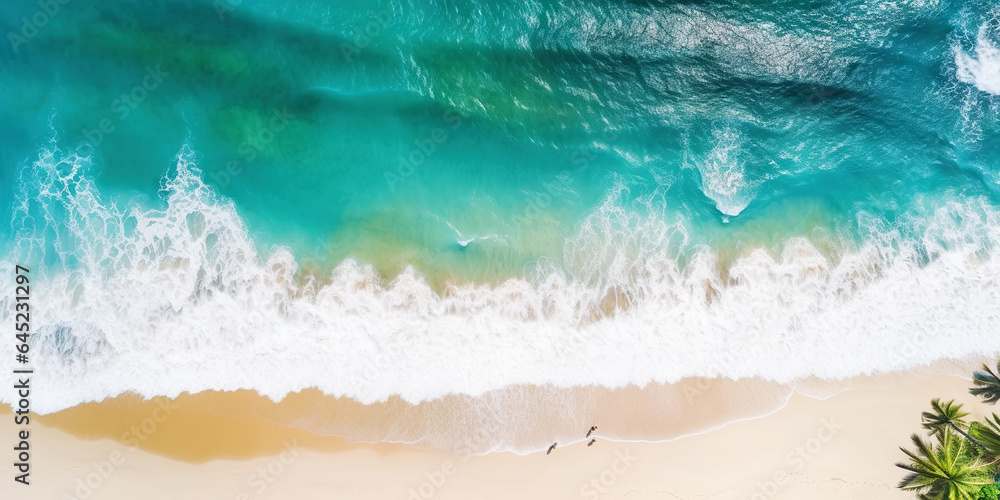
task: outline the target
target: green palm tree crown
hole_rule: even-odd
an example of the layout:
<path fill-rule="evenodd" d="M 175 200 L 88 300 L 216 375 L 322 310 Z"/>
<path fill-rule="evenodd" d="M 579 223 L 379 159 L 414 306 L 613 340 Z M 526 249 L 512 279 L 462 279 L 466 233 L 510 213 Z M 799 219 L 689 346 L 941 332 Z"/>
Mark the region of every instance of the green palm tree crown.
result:
<path fill-rule="evenodd" d="M 990 465 L 985 463 L 970 449 L 966 440 L 953 436 L 950 432 L 944 431 L 941 443 L 935 449 L 915 434 L 910 437 L 917 449 L 913 452 L 901 447 L 900 449 L 910 459 L 909 463 L 897 463 L 896 466 L 909 471 L 899 484 L 899 488 L 905 491 L 916 491 L 920 500 L 972 500 L 982 487 L 993 483 Z"/>
<path fill-rule="evenodd" d="M 991 420 L 988 418 L 985 419 L 985 425 L 978 422 L 972 423 L 969 431 L 982 445 L 989 457 L 1000 458 L 1000 418 L 994 413 Z"/>
<path fill-rule="evenodd" d="M 961 411 L 962 404 L 956 404 L 953 400 L 943 403 L 936 398 L 931 401 L 932 412 L 923 412 L 921 416 L 924 428 L 928 430 L 930 435 L 936 437 L 943 442 L 946 435 L 953 430 L 960 434 L 983 451 L 988 451 L 986 446 L 967 432 L 969 425 L 964 419 L 970 413 Z"/>
<path fill-rule="evenodd" d="M 976 371 L 973 375 L 973 380 L 975 387 L 969 389 L 971 394 L 982 397 L 987 404 L 996 404 L 1000 399 L 1000 378 L 997 374 L 1000 373 L 1000 363 L 998 361 L 996 373 L 984 364 L 982 371 Z"/>
<path fill-rule="evenodd" d="M 940 400 L 936 398 L 931 401 L 932 412 L 926 412 L 921 413 L 922 425 L 931 435 L 936 437 L 943 442 L 944 435 L 953 430 L 963 433 L 969 424 L 963 419 L 970 413 L 961 411 L 962 404 L 957 404 L 952 400 L 942 404 Z"/>

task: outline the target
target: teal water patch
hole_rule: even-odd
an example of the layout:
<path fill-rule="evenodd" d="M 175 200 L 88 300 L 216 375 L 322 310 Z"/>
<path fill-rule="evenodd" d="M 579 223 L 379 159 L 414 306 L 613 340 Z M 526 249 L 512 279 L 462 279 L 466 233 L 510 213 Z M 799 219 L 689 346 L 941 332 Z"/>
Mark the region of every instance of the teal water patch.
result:
<path fill-rule="evenodd" d="M 995 32 L 989 3 L 903 2 L 879 9 L 864 2 L 779 3 L 765 8 L 728 4 L 506 2 L 401 4 L 396 2 L 172 2 L 155 6 L 125 0 L 96 6 L 68 4 L 32 37 L 3 56 L 4 165 L 2 180 L 12 200 L 20 166 L 48 139 L 92 157 L 95 180 L 105 194 L 124 203 L 163 206 L 158 190 L 182 144 L 191 145 L 208 186 L 234 203 L 263 254 L 285 244 L 307 265 L 326 271 L 352 256 L 391 276 L 410 266 L 441 280 L 493 282 L 530 272 L 540 261 L 558 261 L 585 220 L 603 212 L 612 193 L 618 207 L 642 217 L 685 221 L 689 247 L 778 249 L 793 236 L 826 240 L 832 247 L 861 246 L 867 232 L 860 221 L 875 217 L 891 225 L 955 198 L 997 200 L 997 97 L 988 90 L 991 38 Z M 17 33 L 28 10 L 4 8 L 3 23 Z"/>

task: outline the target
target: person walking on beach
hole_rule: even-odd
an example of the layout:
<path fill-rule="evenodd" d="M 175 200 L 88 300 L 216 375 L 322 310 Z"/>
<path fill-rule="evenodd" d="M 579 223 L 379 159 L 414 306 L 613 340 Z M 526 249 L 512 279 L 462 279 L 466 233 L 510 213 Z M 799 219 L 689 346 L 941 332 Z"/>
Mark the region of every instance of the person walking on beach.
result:
<path fill-rule="evenodd" d="M 546 454 L 548 455 L 556 448 L 558 443 L 556 442 L 554 442 L 548 449 Z"/>
<path fill-rule="evenodd" d="M 589 430 L 586 435 L 586 437 L 590 437 L 592 433 L 593 433 L 599 428 L 596 426 L 592 426 Z"/>
<path fill-rule="evenodd" d="M 593 445 L 596 441 L 596 439 L 591 439 L 590 442 L 588 442 L 587 446 L 589 447 Z"/>

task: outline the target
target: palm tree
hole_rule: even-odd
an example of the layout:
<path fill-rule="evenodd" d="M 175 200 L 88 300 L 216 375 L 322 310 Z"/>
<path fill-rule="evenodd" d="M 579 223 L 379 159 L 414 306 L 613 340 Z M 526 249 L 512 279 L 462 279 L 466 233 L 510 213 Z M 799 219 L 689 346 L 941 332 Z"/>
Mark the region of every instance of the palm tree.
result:
<path fill-rule="evenodd" d="M 994 412 L 992 421 L 988 418 L 985 419 L 986 426 L 977 422 L 973 422 L 970 427 L 969 431 L 982 445 L 990 456 L 1000 458 L 1000 418 Z"/>
<path fill-rule="evenodd" d="M 967 446 L 967 441 L 954 436 L 949 432 L 943 432 L 943 440 L 936 449 L 915 434 L 910 437 L 916 447 L 915 452 L 899 447 L 910 459 L 910 463 L 897 463 L 896 466 L 911 472 L 901 480 L 898 487 L 905 491 L 917 491 L 920 500 L 972 500 L 982 487 L 993 483 L 990 466 L 971 453 Z"/>
<path fill-rule="evenodd" d="M 953 400 L 942 404 L 938 398 L 931 400 L 931 405 L 933 412 L 923 412 L 922 417 L 923 427 L 928 430 L 931 436 L 936 436 L 940 442 L 944 442 L 946 436 L 953 430 L 957 432 L 981 449 L 986 450 L 985 446 L 977 440 L 968 434 L 965 430 L 970 425 L 962 418 L 969 415 L 970 413 L 961 411 L 962 404 L 955 404 Z"/>
<path fill-rule="evenodd" d="M 979 396 L 984 398 L 984 402 L 991 404 L 996 404 L 1000 399 L 1000 377 L 995 373 L 984 363 L 982 371 L 977 371 L 973 373 L 975 387 L 970 388 L 969 392 L 974 395 Z M 997 372 L 1000 372 L 1000 361 L 998 361 L 997 368 Z"/>

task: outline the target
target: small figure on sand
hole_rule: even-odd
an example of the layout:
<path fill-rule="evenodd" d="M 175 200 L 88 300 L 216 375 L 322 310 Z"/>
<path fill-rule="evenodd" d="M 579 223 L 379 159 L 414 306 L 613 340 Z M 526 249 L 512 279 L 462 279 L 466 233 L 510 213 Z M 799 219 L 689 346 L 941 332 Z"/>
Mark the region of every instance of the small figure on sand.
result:
<path fill-rule="evenodd" d="M 593 445 L 596 441 L 596 439 L 591 439 L 588 443 L 587 445 L 588 447 Z"/>
<path fill-rule="evenodd" d="M 551 453 L 557 446 L 558 442 L 554 442 L 548 449 L 546 453 L 547 455 Z"/>
<path fill-rule="evenodd" d="M 589 430 L 586 435 L 586 437 L 590 437 L 592 433 L 593 433 L 599 428 L 596 426 L 592 426 Z"/>

